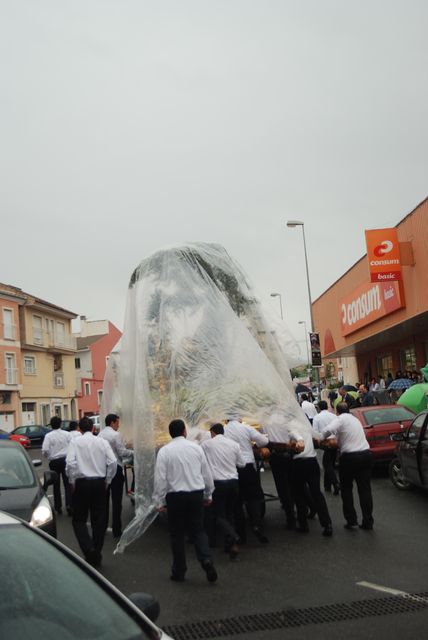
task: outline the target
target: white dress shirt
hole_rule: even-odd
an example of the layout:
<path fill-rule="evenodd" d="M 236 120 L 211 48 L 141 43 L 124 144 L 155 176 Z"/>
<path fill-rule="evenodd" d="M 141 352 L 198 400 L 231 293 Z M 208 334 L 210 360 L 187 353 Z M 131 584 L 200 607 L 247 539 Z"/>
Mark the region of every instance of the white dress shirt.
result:
<path fill-rule="evenodd" d="M 321 437 L 322 435 L 322 429 L 332 422 L 336 418 L 335 414 L 327 410 L 323 410 L 314 417 L 312 425 L 314 431 L 318 433 Z M 330 436 L 333 437 L 335 436 Z"/>
<path fill-rule="evenodd" d="M 233 420 L 228 422 L 224 429 L 224 436 L 233 440 L 239 444 L 243 460 L 245 464 L 253 464 L 255 467 L 255 459 L 252 444 L 253 441 L 258 447 L 266 447 L 269 441 L 268 437 L 246 424 L 235 420 Z"/>
<path fill-rule="evenodd" d="M 263 423 L 263 428 L 268 436 L 270 443 L 287 444 L 290 442 L 290 435 L 288 427 L 287 429 L 285 418 L 279 413 L 277 412 L 270 415 L 268 419 Z"/>
<path fill-rule="evenodd" d="M 337 439 L 339 450 L 343 453 L 350 453 L 364 451 L 369 449 L 369 444 L 366 438 L 364 430 L 360 421 L 353 415 L 349 413 L 345 413 L 338 416 L 321 431 L 323 436 L 335 435 Z"/>
<path fill-rule="evenodd" d="M 118 465 L 123 466 L 123 459 L 129 457 L 133 455 L 133 449 L 127 449 L 124 444 L 121 436 L 118 431 L 117 431 L 110 426 L 107 426 L 100 432 L 98 437 L 100 437 L 108 441 L 116 457 Z"/>
<path fill-rule="evenodd" d="M 213 438 L 203 441 L 201 445 L 203 449 L 210 467 L 214 481 L 219 480 L 227 480 L 238 479 L 237 467 L 244 467 L 245 463 L 242 456 L 240 447 L 238 443 L 226 437 L 222 434 L 218 434 Z"/>
<path fill-rule="evenodd" d="M 78 430 L 76 429 L 69 432 L 70 437 L 70 441 L 71 440 L 77 437 L 81 437 L 82 435 L 82 433 Z"/>
<path fill-rule="evenodd" d="M 303 410 L 307 417 L 311 420 L 317 415 L 317 411 L 315 405 L 311 402 L 304 400 L 301 405 L 302 410 Z"/>
<path fill-rule="evenodd" d="M 42 446 L 42 454 L 50 460 L 61 458 L 66 458 L 68 447 L 70 440 L 70 433 L 59 428 L 58 429 L 54 429 L 46 434 Z"/>
<path fill-rule="evenodd" d="M 210 499 L 214 490 L 214 485 L 212 475 L 202 447 L 188 440 L 183 436 L 172 438 L 172 441 L 160 449 L 157 456 L 155 468 L 153 502 L 157 508 L 165 506 L 166 502 L 165 498 L 168 493 L 178 492 L 182 491 L 187 492 L 204 490 L 204 499 Z"/>
<path fill-rule="evenodd" d="M 93 435 L 91 432 L 84 432 L 80 438 L 73 438 L 69 445 L 66 460 L 66 472 L 70 482 L 73 484 L 77 478 L 105 478 L 106 483 L 109 485 L 116 472 L 117 464 L 115 455 L 110 445 L 106 440 Z"/>

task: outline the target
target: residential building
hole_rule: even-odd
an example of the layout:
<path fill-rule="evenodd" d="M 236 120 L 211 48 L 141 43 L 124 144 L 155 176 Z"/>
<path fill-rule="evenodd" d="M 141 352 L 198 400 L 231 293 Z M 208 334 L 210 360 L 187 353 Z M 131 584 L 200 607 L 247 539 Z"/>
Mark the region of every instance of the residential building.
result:
<path fill-rule="evenodd" d="M 0 429 L 10 432 L 18 425 L 20 418 L 20 399 L 19 395 L 22 388 L 21 353 L 19 318 L 19 308 L 25 303 L 25 297 L 17 290 L 5 288 L 0 284 Z"/>
<path fill-rule="evenodd" d="M 19 424 L 47 424 L 53 415 L 57 415 L 64 419 L 77 418 L 78 411 L 75 393 L 75 385 L 74 362 L 76 345 L 71 330 L 71 320 L 77 317 L 74 313 L 9 285 L 0 284 L 1 295 L 18 296 L 23 301 L 18 305 L 19 315 L 19 341 L 16 348 L 20 351 L 20 357 L 16 356 L 15 365 L 9 367 L 15 369 L 19 384 L 17 390 L 19 394 L 19 406 L 17 414 Z"/>
<path fill-rule="evenodd" d="M 80 333 L 75 333 L 77 346 L 77 351 L 75 360 L 76 374 L 76 387 L 79 400 L 79 416 L 99 414 L 102 396 L 104 376 L 109 355 L 122 335 L 119 329 L 108 320 L 87 321 L 85 316 L 80 316 Z"/>

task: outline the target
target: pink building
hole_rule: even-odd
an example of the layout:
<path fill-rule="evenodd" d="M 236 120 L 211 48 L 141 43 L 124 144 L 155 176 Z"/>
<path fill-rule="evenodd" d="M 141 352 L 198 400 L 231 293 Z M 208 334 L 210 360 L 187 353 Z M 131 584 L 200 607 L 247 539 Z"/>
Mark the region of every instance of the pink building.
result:
<path fill-rule="evenodd" d="M 95 321 L 87 321 L 85 317 L 80 316 L 80 332 L 75 334 L 77 341 L 77 351 L 75 360 L 76 372 L 76 387 L 79 400 L 79 417 L 97 415 L 100 410 L 103 388 L 103 383 L 107 360 L 113 348 L 119 340 L 122 334 L 109 320 Z"/>

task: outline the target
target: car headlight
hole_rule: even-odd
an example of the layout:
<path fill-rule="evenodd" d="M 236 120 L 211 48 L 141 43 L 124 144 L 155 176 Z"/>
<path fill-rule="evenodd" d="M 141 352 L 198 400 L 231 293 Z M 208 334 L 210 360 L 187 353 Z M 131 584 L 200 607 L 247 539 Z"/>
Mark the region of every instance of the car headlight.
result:
<path fill-rule="evenodd" d="M 33 512 L 31 518 L 30 522 L 30 526 L 37 527 L 41 526 L 53 519 L 53 515 L 51 506 L 49 500 L 44 496 L 40 501 L 38 505 Z"/>

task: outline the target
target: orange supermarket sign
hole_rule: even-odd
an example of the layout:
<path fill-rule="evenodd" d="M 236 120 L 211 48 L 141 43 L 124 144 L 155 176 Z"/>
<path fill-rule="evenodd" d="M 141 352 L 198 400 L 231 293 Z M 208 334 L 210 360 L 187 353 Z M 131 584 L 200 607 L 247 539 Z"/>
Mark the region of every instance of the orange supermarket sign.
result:
<path fill-rule="evenodd" d="M 398 282 L 379 282 L 377 283 L 367 283 L 358 287 L 355 291 L 340 302 L 340 311 L 342 335 L 345 336 L 405 306 L 400 286 Z"/>
<path fill-rule="evenodd" d="M 401 272 L 400 251 L 396 228 L 387 228 L 387 229 L 365 230 L 366 237 L 367 253 L 371 282 L 383 282 L 401 280 Z"/>

